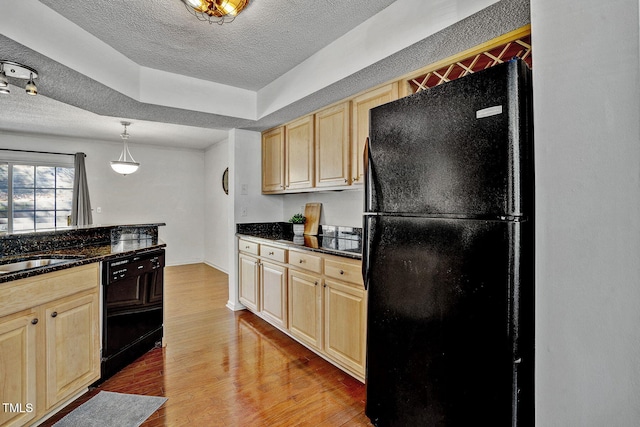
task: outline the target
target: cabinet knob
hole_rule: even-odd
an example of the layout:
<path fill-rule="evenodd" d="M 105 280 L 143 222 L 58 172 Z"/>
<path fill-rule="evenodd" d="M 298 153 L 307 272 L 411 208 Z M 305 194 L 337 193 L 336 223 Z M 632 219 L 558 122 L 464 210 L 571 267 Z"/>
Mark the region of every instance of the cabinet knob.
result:
<path fill-rule="evenodd" d="M 250 249 L 250 246 L 245 246 L 245 249 Z"/>
<path fill-rule="evenodd" d="M 270 251 L 268 254 L 272 256 L 274 255 L 274 252 Z"/>
<path fill-rule="evenodd" d="M 57 317 L 58 314 L 57 311 L 55 311 L 51 313 L 51 317 L 53 318 Z"/>
<path fill-rule="evenodd" d="M 317 280 L 315 283 L 315 286 L 319 285 L 318 284 Z"/>
<path fill-rule="evenodd" d="M 305 260 L 304 259 L 300 259 L 299 262 L 300 264 L 301 262 L 301 264 L 305 262 Z"/>
<path fill-rule="evenodd" d="M 323 283 L 323 287 L 326 288 L 327 286 L 326 282 L 324 285 Z"/>
<path fill-rule="evenodd" d="M 35 325 L 36 324 L 38 323 L 38 318 L 34 318 L 33 320 L 32 318 L 31 324 Z"/>
<path fill-rule="evenodd" d="M 348 181 L 347 177 L 346 179 L 345 177 L 344 182 L 347 183 Z"/>
<path fill-rule="evenodd" d="M 340 275 L 344 275 L 344 271 L 342 270 L 340 270 L 339 273 Z"/>
<path fill-rule="evenodd" d="M 359 178 L 355 177 L 351 179 L 353 180 L 351 181 L 355 181 L 354 182 L 359 180 Z"/>

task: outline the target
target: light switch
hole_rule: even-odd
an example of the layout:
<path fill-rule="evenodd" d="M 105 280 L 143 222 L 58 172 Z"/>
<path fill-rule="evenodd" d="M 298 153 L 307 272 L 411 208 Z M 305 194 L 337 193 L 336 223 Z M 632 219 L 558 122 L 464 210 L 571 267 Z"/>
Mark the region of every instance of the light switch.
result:
<path fill-rule="evenodd" d="M 246 217 L 247 215 L 247 208 L 245 207 L 241 207 L 240 213 L 241 217 Z"/>
<path fill-rule="evenodd" d="M 241 195 L 248 195 L 248 184 L 244 183 L 246 184 L 241 184 Z"/>

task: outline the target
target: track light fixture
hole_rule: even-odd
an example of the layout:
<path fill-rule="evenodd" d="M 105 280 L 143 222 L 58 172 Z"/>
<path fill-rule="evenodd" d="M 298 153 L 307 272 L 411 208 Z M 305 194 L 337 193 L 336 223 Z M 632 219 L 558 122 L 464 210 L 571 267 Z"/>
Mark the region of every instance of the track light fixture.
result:
<path fill-rule="evenodd" d="M 10 93 L 8 77 L 19 79 L 28 80 L 25 89 L 26 93 L 30 95 L 37 95 L 38 91 L 37 87 L 34 81 L 34 79 L 38 78 L 38 74 L 36 70 L 28 66 L 16 62 L 5 60 L 0 60 L 0 94 L 8 94 Z"/>

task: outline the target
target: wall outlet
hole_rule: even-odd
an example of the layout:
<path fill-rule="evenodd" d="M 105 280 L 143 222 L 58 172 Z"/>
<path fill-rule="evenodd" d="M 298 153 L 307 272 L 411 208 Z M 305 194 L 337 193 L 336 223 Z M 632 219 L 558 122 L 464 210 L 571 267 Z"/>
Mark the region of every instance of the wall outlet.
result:
<path fill-rule="evenodd" d="M 96 210 L 97 213 L 102 213 L 102 209 L 101 207 L 97 207 Z"/>

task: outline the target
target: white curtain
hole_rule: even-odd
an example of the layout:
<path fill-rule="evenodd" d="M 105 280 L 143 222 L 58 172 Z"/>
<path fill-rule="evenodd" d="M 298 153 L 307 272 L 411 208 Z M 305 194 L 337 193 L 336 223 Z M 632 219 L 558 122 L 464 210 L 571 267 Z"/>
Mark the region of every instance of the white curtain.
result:
<path fill-rule="evenodd" d="M 85 160 L 85 153 L 76 153 L 74 161 L 75 173 L 73 191 L 71 221 L 71 225 L 76 225 L 80 226 L 92 224 L 92 212 L 86 175 Z"/>

